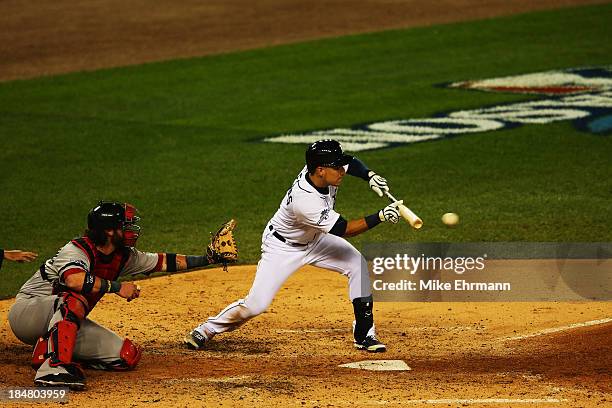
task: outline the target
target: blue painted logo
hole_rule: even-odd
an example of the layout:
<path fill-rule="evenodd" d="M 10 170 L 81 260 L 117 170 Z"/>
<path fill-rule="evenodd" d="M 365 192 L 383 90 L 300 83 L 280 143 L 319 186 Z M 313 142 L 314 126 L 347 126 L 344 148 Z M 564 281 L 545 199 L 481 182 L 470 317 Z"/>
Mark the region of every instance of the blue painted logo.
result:
<path fill-rule="evenodd" d="M 612 67 L 577 68 L 454 83 L 443 85 L 450 88 L 495 92 L 505 92 L 540 95 L 545 97 L 531 101 L 498 105 L 476 109 L 464 110 L 438 114 L 430 118 L 402 119 L 373 123 L 346 128 L 329 129 L 296 134 L 282 135 L 265 139 L 264 142 L 305 144 L 309 144 L 317 140 L 331 138 L 342 142 L 344 148 L 349 151 L 362 151 L 397 146 L 405 144 L 436 140 L 468 134 L 507 129 L 529 124 L 546 124 L 562 121 L 573 121 L 578 129 L 599 134 L 608 134 L 612 132 Z"/>

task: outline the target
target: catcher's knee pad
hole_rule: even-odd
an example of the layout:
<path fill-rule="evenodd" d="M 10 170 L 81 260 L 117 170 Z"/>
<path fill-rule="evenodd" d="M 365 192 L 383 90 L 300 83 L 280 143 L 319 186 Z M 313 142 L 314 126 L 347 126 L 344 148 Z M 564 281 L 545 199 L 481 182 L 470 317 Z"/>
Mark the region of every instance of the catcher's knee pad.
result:
<path fill-rule="evenodd" d="M 83 296 L 75 292 L 64 292 L 59 295 L 61 300 L 59 306 L 63 320 L 66 320 L 74 323 L 80 326 L 80 323 L 88 313 L 88 302 Z"/>

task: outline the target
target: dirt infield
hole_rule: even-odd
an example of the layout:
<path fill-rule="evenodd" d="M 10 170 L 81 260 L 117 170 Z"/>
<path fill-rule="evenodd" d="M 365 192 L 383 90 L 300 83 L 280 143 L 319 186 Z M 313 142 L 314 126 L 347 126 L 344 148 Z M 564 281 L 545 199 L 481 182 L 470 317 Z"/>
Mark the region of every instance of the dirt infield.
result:
<path fill-rule="evenodd" d="M 448 406 L 512 406 L 528 404 L 542 406 L 596 406 L 612 399 L 612 322 L 514 340 L 508 338 L 563 326 L 612 317 L 612 306 L 607 303 L 378 303 L 375 309 L 380 337 L 390 346 L 388 353 L 375 355 L 353 350 L 351 342 L 352 307 L 348 300 L 345 278 L 333 272 L 308 267 L 296 273 L 281 291 L 268 312 L 243 326 L 240 330 L 217 337 L 209 350 L 195 352 L 184 349 L 179 340 L 196 324 L 247 292 L 254 272 L 251 266 L 231 267 L 229 273 L 214 269 L 140 281 L 143 297 L 130 304 L 116 296 L 106 296 L 92 313 L 91 318 L 144 346 L 146 351 L 139 367 L 133 372 L 117 373 L 87 370 L 89 391 L 70 395 L 70 405 L 137 406 L 154 403 L 158 406 L 391 406 L 429 404 Z M 0 388 L 32 385 L 34 371 L 28 366 L 31 348 L 19 343 L 8 327 L 6 316 L 13 300 L 0 301 Z M 403 359 L 413 370 L 403 372 L 374 372 L 337 367 L 341 364 L 370 359 Z"/>
<path fill-rule="evenodd" d="M 436 0 L 333 0 L 322 2 L 307 0 L 211 0 L 207 1 L 189 0 L 178 2 L 168 0 L 146 1 L 99 0 L 82 2 L 71 0 L 40 0 L 26 3 L 16 0 L 0 1 L 0 81 L 70 72 L 136 64 L 147 62 L 211 54 L 348 34 L 477 19 L 536 10 L 549 9 L 582 4 L 606 3 L 606 0 Z"/>
<path fill-rule="evenodd" d="M 612 318 L 612 303 L 377 303 L 375 311 L 380 336 L 390 347 L 384 355 L 368 355 L 351 348 L 352 307 L 348 301 L 345 278 L 334 273 L 307 267 L 289 279 L 269 311 L 235 332 L 218 337 L 207 351 L 191 352 L 182 347 L 180 340 L 193 326 L 248 291 L 254 272 L 254 266 L 231 267 L 229 273 L 214 269 L 140 281 L 142 298 L 129 304 L 115 296 L 106 296 L 92 313 L 91 318 L 145 346 L 145 354 L 138 368 L 133 372 L 113 373 L 87 370 L 89 391 L 70 395 L 70 406 L 251 406 L 359 407 L 364 406 L 589 406 L 612 404 L 612 322 L 570 329 L 568 325 Z M 234 0 L 159 2 L 103 0 L 85 2 L 44 0 L 27 3 L 10 0 L 0 2 L 0 81 L 225 52 L 344 34 L 473 19 L 580 4 L 606 3 L 598 0 L 453 0 L 431 2 L 422 0 L 334 0 L 321 3 L 303 0 Z M 12 300 L 0 301 L 0 388 L 31 386 L 34 373 L 29 366 L 31 348 L 18 342 L 8 327 L 7 316 Z M 379 358 L 404 360 L 413 370 L 401 372 L 373 372 L 337 367 L 345 363 Z M 539 331 L 560 328 L 548 334 Z"/>

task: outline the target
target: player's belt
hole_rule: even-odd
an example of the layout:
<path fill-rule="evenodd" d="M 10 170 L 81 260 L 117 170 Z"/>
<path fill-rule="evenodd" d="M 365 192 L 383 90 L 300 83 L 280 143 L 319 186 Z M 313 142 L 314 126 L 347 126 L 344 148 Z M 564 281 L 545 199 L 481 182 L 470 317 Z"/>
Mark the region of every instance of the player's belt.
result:
<path fill-rule="evenodd" d="M 281 235 L 278 232 L 274 231 L 273 230 L 273 226 L 271 225 L 269 225 L 269 230 L 272 231 L 273 231 L 272 235 L 282 242 L 287 244 L 291 246 L 298 247 L 303 247 L 307 246 L 307 244 L 295 243 L 289 242 Z"/>

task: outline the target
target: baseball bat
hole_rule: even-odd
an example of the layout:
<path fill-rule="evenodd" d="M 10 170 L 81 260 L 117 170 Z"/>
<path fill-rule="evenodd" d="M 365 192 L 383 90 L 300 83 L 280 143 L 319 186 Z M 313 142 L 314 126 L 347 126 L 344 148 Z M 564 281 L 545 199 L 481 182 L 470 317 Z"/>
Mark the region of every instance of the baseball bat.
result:
<path fill-rule="evenodd" d="M 398 207 L 400 214 L 412 227 L 416 229 L 420 229 L 423 225 L 422 220 L 413 212 L 406 206 L 401 203 Z M 392 196 L 390 192 L 386 191 L 385 194 L 391 202 L 399 201 L 394 197 Z"/>

